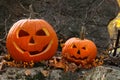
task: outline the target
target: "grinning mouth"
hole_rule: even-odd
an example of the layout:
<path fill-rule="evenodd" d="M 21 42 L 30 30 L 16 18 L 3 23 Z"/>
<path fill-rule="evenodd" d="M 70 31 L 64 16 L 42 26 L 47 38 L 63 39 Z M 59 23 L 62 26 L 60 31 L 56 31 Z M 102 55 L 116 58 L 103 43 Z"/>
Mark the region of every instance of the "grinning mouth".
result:
<path fill-rule="evenodd" d="M 44 52 L 49 49 L 49 48 L 53 42 L 51 39 L 50 43 L 45 45 L 41 51 L 28 51 L 30 54 L 30 55 L 34 55 L 39 54 L 43 52 Z M 13 44 L 18 51 L 22 53 L 26 52 L 27 50 L 25 50 L 17 46 L 17 45 L 14 41 Z"/>
<path fill-rule="evenodd" d="M 41 50 L 43 51 L 30 51 L 29 53 L 32 55 L 34 55 L 42 52 L 48 48 L 46 47 L 50 44 L 45 45 L 47 46 L 43 46 L 45 47 Z"/>
<path fill-rule="evenodd" d="M 84 60 L 88 58 L 87 56 L 83 58 L 76 58 L 75 56 L 71 56 L 71 58 L 74 58 L 76 60 Z"/>

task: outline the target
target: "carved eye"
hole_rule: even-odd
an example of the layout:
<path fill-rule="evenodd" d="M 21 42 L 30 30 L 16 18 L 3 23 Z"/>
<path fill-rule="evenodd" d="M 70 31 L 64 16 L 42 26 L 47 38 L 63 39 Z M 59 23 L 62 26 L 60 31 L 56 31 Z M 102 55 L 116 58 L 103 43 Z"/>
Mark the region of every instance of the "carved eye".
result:
<path fill-rule="evenodd" d="M 82 49 L 86 50 L 86 47 L 82 47 Z"/>
<path fill-rule="evenodd" d="M 45 34 L 44 30 L 40 29 L 42 30 L 38 30 L 36 33 L 36 35 L 41 36 L 46 36 L 46 32 Z"/>
<path fill-rule="evenodd" d="M 71 47 L 73 48 L 77 48 L 75 44 Z"/>
<path fill-rule="evenodd" d="M 29 36 L 29 33 L 23 30 L 20 30 L 18 36 L 20 37 Z"/>

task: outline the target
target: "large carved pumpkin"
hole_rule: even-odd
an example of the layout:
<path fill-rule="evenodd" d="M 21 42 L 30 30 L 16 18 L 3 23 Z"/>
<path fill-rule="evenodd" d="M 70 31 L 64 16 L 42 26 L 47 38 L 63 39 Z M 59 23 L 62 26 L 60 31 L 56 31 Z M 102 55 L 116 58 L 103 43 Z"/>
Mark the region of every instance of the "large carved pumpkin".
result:
<path fill-rule="evenodd" d="M 6 44 L 8 51 L 12 58 L 16 60 L 17 61 L 24 61 L 28 62 L 32 61 L 37 62 L 42 60 L 46 60 L 52 57 L 55 53 L 57 49 L 58 45 L 58 41 L 57 36 L 51 25 L 46 22 L 45 20 L 39 19 L 24 19 L 22 20 L 21 20 L 15 23 L 11 28 L 9 32 L 7 37 Z"/>
<path fill-rule="evenodd" d="M 93 61 L 93 59 L 95 59 L 97 53 L 97 49 L 96 46 L 91 40 L 85 39 L 81 40 L 83 39 L 75 38 L 76 37 L 72 38 L 71 38 L 66 41 L 62 49 L 62 53 L 63 57 L 67 59 L 69 61 L 73 62 L 77 64 L 82 64 L 83 65 L 89 63 Z"/>

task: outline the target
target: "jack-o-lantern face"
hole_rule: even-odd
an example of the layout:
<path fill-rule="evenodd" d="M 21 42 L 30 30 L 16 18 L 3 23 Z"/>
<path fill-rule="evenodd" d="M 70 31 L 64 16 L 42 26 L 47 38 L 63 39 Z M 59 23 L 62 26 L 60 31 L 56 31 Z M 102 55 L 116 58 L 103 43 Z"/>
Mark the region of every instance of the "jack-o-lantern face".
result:
<path fill-rule="evenodd" d="M 70 39 L 66 41 L 62 49 L 62 53 L 63 57 L 64 57 L 68 60 L 76 63 L 77 64 L 82 64 L 82 62 L 86 62 L 86 63 L 90 62 L 94 59 L 95 59 L 97 53 L 97 49 L 95 45 L 92 41 L 86 39 L 82 40 L 78 38 L 70 38 Z"/>
<path fill-rule="evenodd" d="M 8 34 L 6 44 L 8 51 L 14 60 L 15 59 L 17 61 L 29 61 L 27 62 L 32 61 L 37 62 L 39 61 L 48 59 L 52 57 L 55 53 L 57 49 L 58 44 L 58 40 L 55 32 L 52 27 L 52 26 L 49 25 L 46 21 L 38 19 L 23 19 L 25 20 L 21 20 L 15 23 L 10 30 Z"/>

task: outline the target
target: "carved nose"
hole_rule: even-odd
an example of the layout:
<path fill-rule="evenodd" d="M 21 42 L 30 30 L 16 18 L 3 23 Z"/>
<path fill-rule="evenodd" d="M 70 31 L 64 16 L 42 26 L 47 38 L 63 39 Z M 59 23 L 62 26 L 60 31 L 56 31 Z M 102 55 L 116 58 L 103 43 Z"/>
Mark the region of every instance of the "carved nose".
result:
<path fill-rule="evenodd" d="M 33 38 L 33 36 L 32 38 L 31 36 L 30 43 L 34 44 L 35 42 Z"/>
<path fill-rule="evenodd" d="M 80 54 L 80 50 L 79 51 L 78 49 L 77 54 Z"/>

